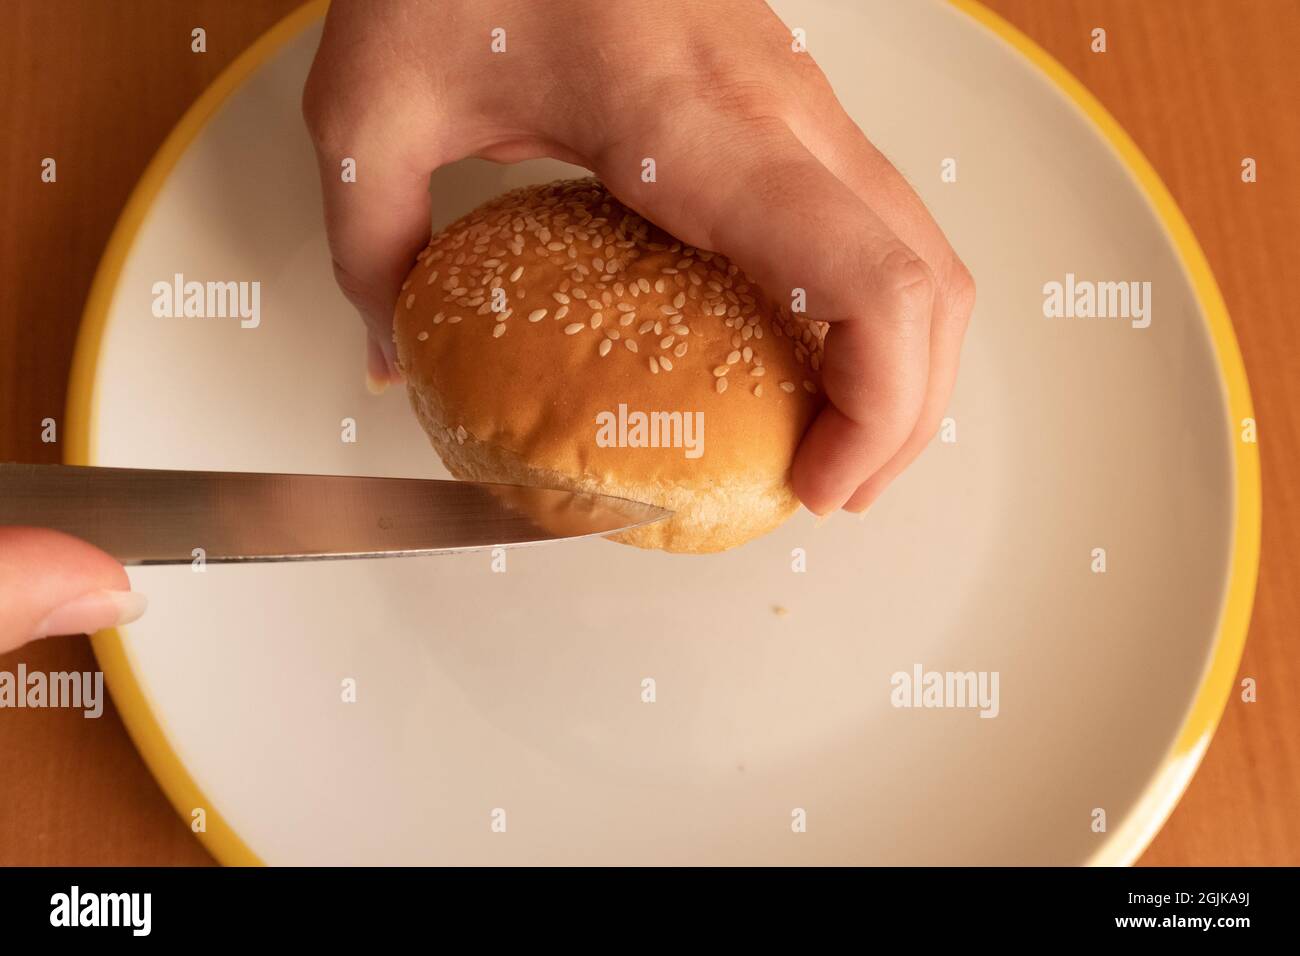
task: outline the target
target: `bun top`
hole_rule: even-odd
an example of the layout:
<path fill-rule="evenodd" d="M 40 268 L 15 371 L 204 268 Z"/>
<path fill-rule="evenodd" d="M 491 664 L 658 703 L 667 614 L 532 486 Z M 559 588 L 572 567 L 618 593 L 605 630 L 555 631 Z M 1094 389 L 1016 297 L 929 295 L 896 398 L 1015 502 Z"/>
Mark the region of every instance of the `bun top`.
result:
<path fill-rule="evenodd" d="M 511 453 L 530 466 L 593 479 L 613 488 L 662 483 L 709 486 L 785 481 L 801 435 L 822 402 L 819 372 L 825 326 L 772 305 L 748 276 L 722 255 L 684 245 L 620 203 L 598 181 L 588 178 L 520 188 L 500 196 L 433 236 L 403 287 L 395 312 L 395 338 L 408 383 L 435 418 L 463 443 L 467 437 Z M 601 422 L 618 421 L 622 413 L 703 413 L 701 453 L 691 458 L 681 444 L 630 449 L 600 437 Z"/>

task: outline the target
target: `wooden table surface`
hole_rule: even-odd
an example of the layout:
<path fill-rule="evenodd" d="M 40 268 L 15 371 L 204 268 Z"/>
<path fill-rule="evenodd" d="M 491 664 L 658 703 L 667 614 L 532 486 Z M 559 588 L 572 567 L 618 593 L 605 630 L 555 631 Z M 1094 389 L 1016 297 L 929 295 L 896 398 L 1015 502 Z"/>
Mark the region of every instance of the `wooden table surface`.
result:
<path fill-rule="evenodd" d="M 1300 660 L 1294 637 L 1300 610 L 1300 328 L 1290 284 L 1296 277 L 1300 131 L 1293 112 L 1300 99 L 1295 60 L 1300 42 L 1300 4 L 1293 0 L 990 0 L 988 4 L 1043 45 L 1092 90 L 1128 130 L 1165 180 L 1200 239 L 1227 301 L 1245 359 L 1259 422 L 1264 484 L 1263 554 L 1254 617 L 1239 676 L 1258 680 L 1258 703 L 1231 700 L 1207 757 L 1174 814 L 1143 858 L 1143 864 L 1300 864 Z M 191 101 L 251 41 L 297 4 L 295 0 L 142 0 L 126 5 L 87 0 L 10 0 L 0 12 L 0 225 L 0 460 L 57 462 L 61 450 L 40 440 L 42 418 L 62 420 L 68 371 L 80 314 L 99 257 L 120 210 L 149 158 Z M 213 862 L 162 796 L 111 707 L 96 721 L 70 710 L 0 710 L 0 864 L 205 864 Z M 96 667 L 85 637 L 52 639 L 0 658 L 0 669 L 84 670 Z M 58 184 L 40 183 L 40 161 L 50 155 L 58 160 Z M 1099 25 L 1108 31 L 1108 53 L 1089 52 L 1090 31 Z M 1239 164 L 1247 155 L 1258 160 L 1258 183 L 1242 184 Z M 207 30 L 208 52 L 190 53 L 190 29 Z"/>

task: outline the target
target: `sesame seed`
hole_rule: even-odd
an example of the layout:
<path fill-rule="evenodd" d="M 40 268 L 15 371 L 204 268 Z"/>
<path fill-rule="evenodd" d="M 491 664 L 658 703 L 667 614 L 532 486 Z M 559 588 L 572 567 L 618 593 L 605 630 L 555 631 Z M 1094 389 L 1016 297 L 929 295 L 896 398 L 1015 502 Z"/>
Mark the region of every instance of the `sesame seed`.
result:
<path fill-rule="evenodd" d="M 780 382 L 780 388 L 787 393 L 791 393 L 795 391 L 795 386 L 792 382 L 786 381 Z"/>
<path fill-rule="evenodd" d="M 650 356 L 648 362 L 651 373 L 658 374 L 659 370 L 659 364 L 657 358 L 654 356 Z"/>
<path fill-rule="evenodd" d="M 816 394 L 817 388 L 813 382 L 809 380 L 804 380 L 803 385 L 804 389 L 811 394 Z"/>
<path fill-rule="evenodd" d="M 718 342 L 730 343 L 721 369 L 742 368 L 756 397 L 766 387 L 763 359 L 755 350 L 767 332 L 790 340 L 789 351 L 815 374 L 823 365 L 822 345 L 827 326 L 761 301 L 750 276 L 723 256 L 674 241 L 650 242 L 656 227 L 616 201 L 594 179 L 518 189 L 507 200 L 470 215 L 451 231 L 437 234 L 417 257 L 426 270 L 423 279 L 437 302 L 454 302 L 463 315 L 492 315 L 494 337 L 504 334 L 510 309 L 498 314 L 486 304 L 503 287 L 515 309 L 535 322 L 554 317 L 557 329 L 590 328 L 597 333 L 598 355 L 606 356 L 620 340 L 634 353 L 639 347 L 635 334 L 647 335 L 658 370 L 667 372 L 688 356 L 688 338 L 716 347 Z M 545 309 L 525 310 L 529 292 L 519 285 L 528 269 L 518 258 L 531 252 L 556 269 L 547 275 L 541 293 L 559 305 Z M 810 379 L 797 378 L 783 385 L 788 394 L 801 386 L 815 393 L 820 387 Z M 654 253 L 661 261 L 640 277 L 628 277 L 627 271 L 647 267 L 642 257 Z M 574 299 L 585 301 L 591 313 L 583 324 L 572 313 Z M 439 312 L 423 329 L 462 321 Z M 639 303 L 637 298 L 654 290 L 660 296 L 656 302 Z M 417 275 L 405 277 L 403 303 Z M 730 379 L 725 371 L 714 375 L 715 385 Z M 682 313 L 689 301 L 694 309 L 689 322 Z M 703 356 L 696 363 L 714 369 Z M 605 324 L 605 315 L 620 321 Z"/>
<path fill-rule="evenodd" d="M 408 311 L 411 309 L 415 300 L 415 293 L 410 293 L 407 297 L 405 303 L 405 307 Z"/>
<path fill-rule="evenodd" d="M 409 286 L 411 281 L 409 277 L 401 284 L 401 290 L 403 291 Z"/>
<path fill-rule="evenodd" d="M 507 327 L 505 322 L 499 322 L 494 325 L 493 332 L 493 338 L 500 338 L 505 332 Z"/>
<path fill-rule="evenodd" d="M 417 335 L 417 340 L 422 342 L 427 340 L 429 336 L 428 332 L 422 329 Z"/>
<path fill-rule="evenodd" d="M 715 382 L 715 389 L 718 394 L 722 394 L 727 390 L 728 384 L 727 380 L 724 378 L 717 378 Z"/>
<path fill-rule="evenodd" d="M 458 425 L 455 433 L 458 442 L 463 444 L 468 436 L 468 432 L 463 425 Z"/>
<path fill-rule="evenodd" d="M 564 331 L 566 335 L 573 335 L 581 331 L 585 328 L 583 324 L 575 322 L 576 323 L 571 323 L 565 326 Z"/>
<path fill-rule="evenodd" d="M 718 365 L 713 370 L 713 375 L 720 378 L 727 375 L 731 367 L 724 365 Z"/>

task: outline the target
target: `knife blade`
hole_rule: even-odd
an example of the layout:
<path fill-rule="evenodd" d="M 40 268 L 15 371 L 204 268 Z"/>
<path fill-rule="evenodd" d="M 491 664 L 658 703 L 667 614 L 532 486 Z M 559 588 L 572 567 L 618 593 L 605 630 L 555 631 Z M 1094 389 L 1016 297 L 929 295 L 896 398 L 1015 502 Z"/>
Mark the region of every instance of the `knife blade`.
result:
<path fill-rule="evenodd" d="M 672 512 L 650 505 L 602 495 L 518 486 L 448 480 L 140 469 L 0 463 L 0 524 L 50 527 L 84 539 L 129 565 L 190 563 L 201 556 L 206 563 L 285 561 L 423 555 L 525 545 L 615 533 L 668 517 Z"/>

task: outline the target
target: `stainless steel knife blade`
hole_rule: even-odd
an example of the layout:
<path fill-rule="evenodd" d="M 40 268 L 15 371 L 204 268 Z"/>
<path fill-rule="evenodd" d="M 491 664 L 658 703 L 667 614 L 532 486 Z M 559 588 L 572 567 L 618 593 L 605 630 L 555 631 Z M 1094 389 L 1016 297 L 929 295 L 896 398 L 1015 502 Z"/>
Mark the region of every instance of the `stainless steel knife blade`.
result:
<path fill-rule="evenodd" d="M 519 486 L 443 480 L 139 469 L 0 463 L 0 524 L 50 527 L 82 538 L 130 565 L 190 563 L 201 554 L 207 563 L 411 556 L 533 544 L 614 533 L 668 517 L 671 512 L 654 506 L 607 496 Z"/>

